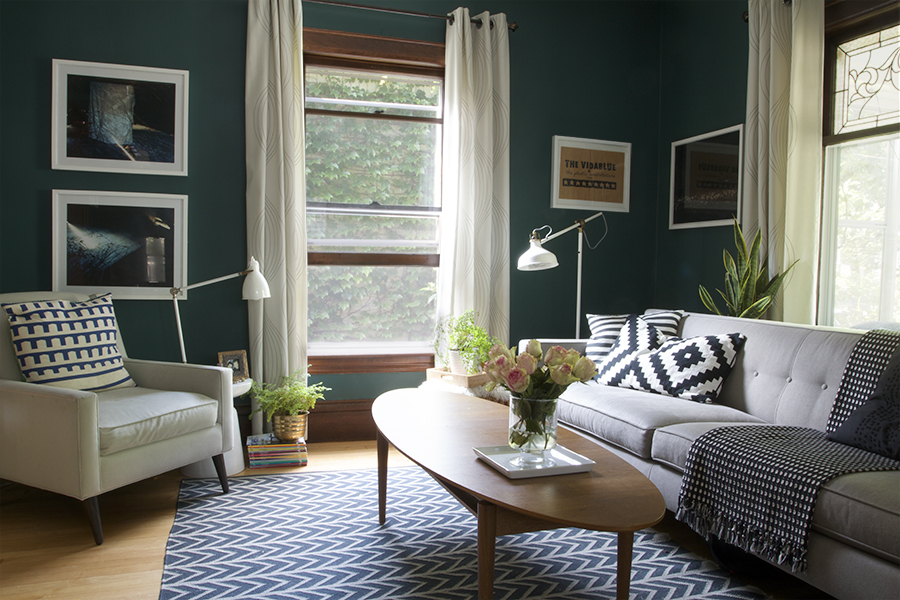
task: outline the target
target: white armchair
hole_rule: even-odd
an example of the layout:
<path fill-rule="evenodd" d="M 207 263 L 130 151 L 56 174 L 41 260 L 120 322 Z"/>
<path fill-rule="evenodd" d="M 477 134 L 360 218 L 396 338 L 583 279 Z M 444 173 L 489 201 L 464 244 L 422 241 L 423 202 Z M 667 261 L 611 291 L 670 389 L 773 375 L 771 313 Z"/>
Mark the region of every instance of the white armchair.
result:
<path fill-rule="evenodd" d="M 232 374 L 230 370 L 218 367 L 128 359 L 120 335 L 117 340 L 124 366 L 137 386 L 96 392 L 67 389 L 46 384 L 25 383 L 13 345 L 6 311 L 0 311 L 0 478 L 84 500 L 96 543 L 101 544 L 103 540 L 98 501 L 99 494 L 211 457 L 224 493 L 229 491 L 223 456 L 232 446 Z M 0 293 L 0 304 L 32 301 L 63 300 L 83 302 L 90 299 L 85 295 L 57 292 Z"/>

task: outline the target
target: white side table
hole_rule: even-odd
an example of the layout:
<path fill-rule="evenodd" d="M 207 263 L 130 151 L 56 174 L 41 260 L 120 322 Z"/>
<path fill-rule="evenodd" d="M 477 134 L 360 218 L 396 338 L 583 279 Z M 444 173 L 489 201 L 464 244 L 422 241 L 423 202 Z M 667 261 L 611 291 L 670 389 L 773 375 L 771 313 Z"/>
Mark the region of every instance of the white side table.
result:
<path fill-rule="evenodd" d="M 226 470 L 226 474 L 230 476 L 239 473 L 245 469 L 245 463 L 237 411 L 235 407 L 232 422 L 232 435 L 233 445 L 232 449 L 224 453 L 224 458 Z M 182 475 L 189 478 L 212 478 L 217 477 L 211 457 L 186 466 L 181 469 Z M 249 378 L 233 384 L 232 399 L 240 396 L 249 391 L 253 381 Z"/>

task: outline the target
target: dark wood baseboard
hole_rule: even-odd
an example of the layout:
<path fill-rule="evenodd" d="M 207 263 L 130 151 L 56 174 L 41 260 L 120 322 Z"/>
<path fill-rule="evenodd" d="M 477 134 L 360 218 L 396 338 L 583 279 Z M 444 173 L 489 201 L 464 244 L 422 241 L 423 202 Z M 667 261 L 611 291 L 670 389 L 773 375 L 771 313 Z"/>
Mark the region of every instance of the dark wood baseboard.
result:
<path fill-rule="evenodd" d="M 363 400 L 332 400 L 319 402 L 311 412 L 308 421 L 308 443 L 358 441 L 376 440 L 376 428 L 371 412 L 373 398 Z M 245 440 L 251 433 L 251 423 L 249 417 L 251 409 L 248 405 L 237 405 L 241 440 Z"/>
<path fill-rule="evenodd" d="M 374 399 L 364 399 L 362 400 L 333 400 L 317 403 L 316 407 L 310 412 L 308 430 L 308 443 L 376 440 L 376 428 L 371 411 Z"/>

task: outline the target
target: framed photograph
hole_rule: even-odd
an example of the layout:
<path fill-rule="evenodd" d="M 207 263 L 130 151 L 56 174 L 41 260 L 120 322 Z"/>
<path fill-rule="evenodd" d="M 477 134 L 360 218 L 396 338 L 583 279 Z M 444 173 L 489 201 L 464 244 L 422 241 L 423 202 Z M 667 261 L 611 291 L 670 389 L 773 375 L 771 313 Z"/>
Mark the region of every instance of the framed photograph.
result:
<path fill-rule="evenodd" d="M 70 190 L 52 190 L 52 274 L 54 291 L 68 291 L 87 294 L 112 292 L 114 299 L 171 299 L 170 289 L 187 285 L 187 219 L 188 197 L 183 195 Z M 186 298 L 186 290 L 181 297 Z"/>
<path fill-rule="evenodd" d="M 629 212 L 631 144 L 560 136 L 554 136 L 552 156 L 552 208 L 577 209 L 596 211 Z"/>
<path fill-rule="evenodd" d="M 733 217 L 740 219 L 743 147 L 743 125 L 738 125 L 672 143 L 671 157 L 670 208 L 669 229 L 692 228 L 731 225 Z"/>
<path fill-rule="evenodd" d="M 233 373 L 233 381 L 235 383 L 246 380 L 249 376 L 247 355 L 245 350 L 236 351 L 218 352 L 218 362 L 221 366 L 232 369 Z"/>
<path fill-rule="evenodd" d="M 187 176 L 188 102 L 188 71 L 53 59 L 52 67 L 52 169 L 175 175 Z"/>

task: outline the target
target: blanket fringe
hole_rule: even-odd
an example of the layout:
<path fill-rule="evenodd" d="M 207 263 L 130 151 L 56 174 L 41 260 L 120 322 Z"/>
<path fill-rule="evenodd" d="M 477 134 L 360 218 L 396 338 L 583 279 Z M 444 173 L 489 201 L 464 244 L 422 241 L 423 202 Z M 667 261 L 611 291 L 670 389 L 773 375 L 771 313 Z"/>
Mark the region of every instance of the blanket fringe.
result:
<path fill-rule="evenodd" d="M 806 549 L 790 542 L 775 534 L 752 526 L 739 519 L 729 517 L 716 512 L 706 504 L 688 501 L 679 503 L 676 518 L 685 523 L 707 541 L 713 536 L 744 551 L 756 554 L 780 565 L 790 564 L 792 572 L 805 572 L 807 568 Z"/>

